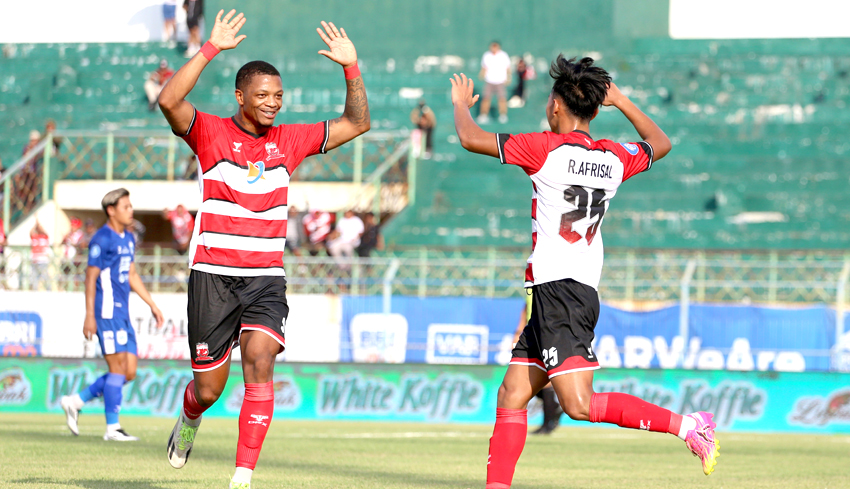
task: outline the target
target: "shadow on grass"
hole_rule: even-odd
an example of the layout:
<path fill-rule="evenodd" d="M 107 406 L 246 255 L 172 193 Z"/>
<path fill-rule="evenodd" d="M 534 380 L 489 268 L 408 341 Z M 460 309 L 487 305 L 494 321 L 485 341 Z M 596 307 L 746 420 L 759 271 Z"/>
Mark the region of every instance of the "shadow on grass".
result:
<path fill-rule="evenodd" d="M 21 484 L 35 484 L 41 487 L 48 487 L 56 485 L 75 485 L 89 489 L 111 489 L 117 487 L 124 489 L 166 489 L 165 486 L 155 484 L 149 481 L 139 480 L 124 480 L 120 481 L 110 480 L 72 479 L 59 481 L 46 478 L 34 478 L 19 479 L 11 481 L 12 485 Z"/>

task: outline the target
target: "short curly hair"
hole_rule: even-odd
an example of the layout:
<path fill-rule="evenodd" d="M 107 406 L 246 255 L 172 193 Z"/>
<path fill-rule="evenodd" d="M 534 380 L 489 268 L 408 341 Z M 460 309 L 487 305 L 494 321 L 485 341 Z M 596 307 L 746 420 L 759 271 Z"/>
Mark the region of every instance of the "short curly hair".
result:
<path fill-rule="evenodd" d="M 249 83 L 254 76 L 259 75 L 270 75 L 280 77 L 279 71 L 272 65 L 264 61 L 256 60 L 247 63 L 241 67 L 237 73 L 235 83 L 235 88 L 244 91 L 245 86 Z"/>

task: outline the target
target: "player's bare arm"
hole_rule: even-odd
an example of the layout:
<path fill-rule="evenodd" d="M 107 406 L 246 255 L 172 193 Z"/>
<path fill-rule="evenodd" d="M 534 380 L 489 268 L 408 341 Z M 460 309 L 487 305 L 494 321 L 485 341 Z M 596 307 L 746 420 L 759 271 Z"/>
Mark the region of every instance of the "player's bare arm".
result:
<path fill-rule="evenodd" d="M 479 95 L 473 95 L 474 82 L 464 74 L 455 74 L 450 80 L 452 85 L 451 96 L 454 109 L 454 117 L 456 129 L 461 145 L 468 151 L 495 157 L 499 156 L 497 140 L 495 134 L 485 131 L 478 126 L 471 115 L 470 110 L 478 100 Z"/>
<path fill-rule="evenodd" d="M 101 271 L 99 267 L 93 266 L 87 266 L 86 270 L 85 283 L 86 314 L 85 316 L 83 332 L 86 339 L 92 339 L 96 334 L 97 330 L 95 314 L 96 283 Z"/>
<path fill-rule="evenodd" d="M 370 129 L 370 115 L 365 86 L 361 75 L 351 79 L 346 79 L 347 91 L 343 114 L 339 117 L 329 121 L 329 135 L 326 149 L 329 150 L 337 147 L 366 132 Z M 357 64 L 357 54 L 354 45 L 347 35 L 344 29 L 338 28 L 332 23 L 321 21 L 322 28 L 316 30 L 329 49 L 317 51 L 322 55 L 341 65 L 345 69 L 355 68 Z"/>
<path fill-rule="evenodd" d="M 185 98 L 194 87 L 201 73 L 210 61 L 200 52 L 176 72 L 163 88 L 159 96 L 158 102 L 161 110 L 174 131 L 179 134 L 185 134 L 191 124 L 194 113 L 194 108 Z M 232 49 L 245 39 L 245 35 L 238 36 L 238 33 L 247 20 L 242 13 L 237 14 L 233 9 L 222 18 L 224 11 L 220 10 L 216 17 L 209 41 L 214 47 L 220 51 Z"/>
<path fill-rule="evenodd" d="M 161 328 L 164 320 L 163 316 L 150 295 L 136 269 L 135 264 L 131 262 L 128 277 L 131 290 L 137 293 L 142 300 L 150 307 L 152 314 L 156 321 L 156 327 Z"/>
<path fill-rule="evenodd" d="M 653 160 L 656 161 L 667 155 L 672 148 L 672 144 L 664 132 L 655 123 L 651 118 L 644 113 L 622 93 L 616 85 L 612 82 L 609 87 L 605 100 L 601 104 L 605 106 L 615 106 L 622 112 L 633 125 L 641 138 L 652 146 L 653 152 Z"/>

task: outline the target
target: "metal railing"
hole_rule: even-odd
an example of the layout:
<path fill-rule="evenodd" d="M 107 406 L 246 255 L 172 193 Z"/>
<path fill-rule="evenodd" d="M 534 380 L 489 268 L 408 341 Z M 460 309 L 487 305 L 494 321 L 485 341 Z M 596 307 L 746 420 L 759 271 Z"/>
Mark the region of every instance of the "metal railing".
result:
<path fill-rule="evenodd" d="M 191 149 L 172 134 L 162 131 L 125 130 L 108 132 L 71 130 L 48 134 L 44 139 L 5 171 L 0 178 L 0 188 L 3 194 L 2 217 L 6 234 L 42 203 L 52 198 L 53 185 L 58 180 L 94 179 L 99 180 L 162 180 L 169 181 L 194 178 L 195 166 Z M 326 155 L 319 155 L 304 162 L 295 175 L 296 181 L 349 181 L 365 188 L 374 188 L 376 182 L 380 187 L 374 194 L 375 205 L 381 209 L 392 209 L 396 212 L 405 206 L 415 193 L 408 179 L 416 169 L 417 154 L 407 150 L 410 146 L 409 131 L 384 131 L 368 133 Z"/>
<path fill-rule="evenodd" d="M 719 251 L 622 250 L 608 250 L 599 289 L 602 299 L 611 302 L 654 303 L 696 302 L 701 303 L 774 304 L 827 304 L 846 308 L 850 275 L 850 253 L 809 251 L 796 253 L 764 252 L 735 253 Z M 391 290 L 394 295 L 508 297 L 522 295 L 526 253 L 492 248 L 477 251 L 445 250 L 423 247 L 390 250 L 373 257 L 338 260 L 325 256 L 285 256 L 285 263 L 290 289 L 293 293 L 324 293 L 370 295 L 383 295 L 387 269 L 395 262 L 398 268 L 391 281 Z M 30 247 L 8 247 L 0 257 L 0 287 L 19 290 L 83 290 L 79 279 L 85 274 L 85 254 L 78 254 L 76 260 L 64 260 L 61 246 L 56 246 L 48 265 L 39 269 L 46 277 L 35 283 Z M 187 259 L 170 249 L 157 247 L 136 254 L 136 263 L 143 280 L 155 291 L 183 292 L 189 271 Z"/>

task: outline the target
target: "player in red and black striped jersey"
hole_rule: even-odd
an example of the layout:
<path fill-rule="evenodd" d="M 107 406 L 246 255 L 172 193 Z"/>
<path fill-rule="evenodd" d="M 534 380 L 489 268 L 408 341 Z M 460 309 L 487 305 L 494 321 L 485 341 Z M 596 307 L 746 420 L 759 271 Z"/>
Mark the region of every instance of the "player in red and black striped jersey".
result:
<path fill-rule="evenodd" d="M 275 358 L 284 348 L 284 330 L 288 309 L 285 296 L 286 284 L 283 262 L 287 223 L 287 194 L 291 175 L 305 157 L 329 151 L 370 130 L 370 117 L 365 88 L 358 68 L 356 49 L 343 30 L 324 22 L 318 32 L 329 49 L 318 52 L 343 67 L 347 89 L 344 113 L 338 118 L 313 124 L 285 124 L 274 127 L 274 120 L 282 105 L 282 83 L 280 73 L 267 62 L 253 61 L 243 66 L 236 75 L 235 96 L 240 109 L 228 119 L 200 112 L 185 99 L 212 58 L 222 50 L 233 49 L 247 36 L 238 34 L 246 20 L 233 9 L 222 18 L 224 11 L 219 11 L 208 43 L 172 77 L 159 96 L 159 104 L 173 131 L 184 139 L 197 156 L 202 199 L 189 248 L 191 271 L 189 282 L 188 331 L 194 377 L 185 390 L 183 409 L 168 443 L 168 459 L 175 468 L 183 467 L 190 454 L 202 413 L 218 399 L 228 378 L 231 348 L 240 345 L 246 393 L 240 415 L 235 474 L 229 487 L 248 488 L 274 409 L 273 372 Z"/>
<path fill-rule="evenodd" d="M 511 362 L 498 394 L 496 421 L 490 445 L 486 488 L 509 489 L 527 434 L 526 408 L 530 398 L 551 381 L 565 413 L 575 420 L 611 423 L 623 427 L 669 433 L 679 436 L 693 453 L 701 458 L 705 475 L 712 472 L 719 452 L 711 413 L 699 412 L 683 416 L 624 393 L 594 393 L 592 372 L 600 367 L 591 347 L 599 314 L 598 284 L 601 273 L 603 255 L 601 225 L 611 199 L 624 181 L 648 169 L 672 149 L 666 134 L 612 83 L 610 75 L 587 57 L 577 61 L 559 56 L 552 64 L 550 72 L 554 82 L 545 111 L 551 131 L 516 135 L 487 133 L 475 124 L 469 110 L 477 100 L 473 95 L 473 82 L 462 74 L 451 79 L 455 122 L 461 144 L 469 151 L 498 158 L 502 164 L 519 165 L 532 180 L 532 251 L 525 274 L 526 287 L 533 288 L 532 314 L 514 349 Z M 590 135 L 590 121 L 595 118 L 601 105 L 616 107 L 627 117 L 643 140 L 620 144 L 606 139 L 594 140 Z"/>

